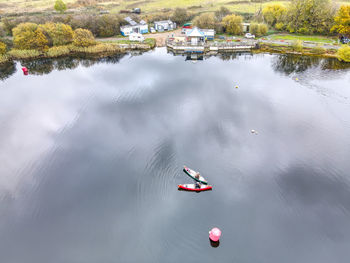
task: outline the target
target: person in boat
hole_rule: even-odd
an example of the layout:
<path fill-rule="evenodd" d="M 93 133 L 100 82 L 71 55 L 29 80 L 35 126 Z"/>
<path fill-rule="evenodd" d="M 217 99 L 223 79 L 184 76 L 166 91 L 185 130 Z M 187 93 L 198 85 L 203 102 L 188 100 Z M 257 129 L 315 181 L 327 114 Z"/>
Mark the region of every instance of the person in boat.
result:
<path fill-rule="evenodd" d="M 195 188 L 198 189 L 202 188 L 201 187 L 201 183 L 200 182 L 196 182 L 195 184 Z"/>
<path fill-rule="evenodd" d="M 195 176 L 196 179 L 200 179 L 200 173 L 198 171 Z"/>

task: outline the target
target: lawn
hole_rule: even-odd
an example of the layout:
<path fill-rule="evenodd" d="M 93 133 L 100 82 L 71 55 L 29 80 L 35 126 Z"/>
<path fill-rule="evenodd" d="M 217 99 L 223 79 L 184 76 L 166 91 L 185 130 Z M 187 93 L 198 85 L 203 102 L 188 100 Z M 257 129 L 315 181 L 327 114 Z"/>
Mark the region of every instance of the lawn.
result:
<path fill-rule="evenodd" d="M 254 13 L 268 4 L 279 3 L 285 5 L 287 5 L 289 1 L 275 1 L 263 0 L 259 2 L 255 0 L 90 0 L 91 6 L 85 8 L 91 11 L 108 10 L 114 13 L 119 13 L 120 10 L 129 10 L 136 7 L 140 7 L 143 13 L 152 13 L 164 11 L 164 9 L 174 9 L 177 7 L 185 8 L 190 11 L 197 12 L 212 12 L 218 9 L 222 6 L 225 6 L 233 12 L 242 13 Z M 0 14 L 13 13 L 37 12 L 48 11 L 54 11 L 53 7 L 56 0 L 0 0 Z M 75 11 L 76 12 L 81 12 L 81 8 L 85 6 L 78 5 L 78 0 L 63 0 L 67 5 L 68 9 L 67 12 Z M 338 0 L 337 3 L 342 4 L 350 4 L 350 0 Z"/>
<path fill-rule="evenodd" d="M 29 0 L 31 1 L 25 0 L 0 0 L 0 13 L 14 13 L 35 12 L 40 12 L 45 10 L 49 10 L 54 11 L 54 5 L 56 0 Z M 75 0 L 64 0 L 64 1 L 67 5 L 69 7 L 74 3 L 77 1 Z"/>
<path fill-rule="evenodd" d="M 274 34 L 276 35 L 271 35 L 270 34 L 269 39 L 276 40 L 298 40 L 315 42 L 326 43 L 333 43 L 337 41 L 333 38 L 322 36 L 317 36 L 303 35 L 299 35 L 281 34 Z"/>
<path fill-rule="evenodd" d="M 135 41 L 131 41 L 127 39 L 110 40 L 101 41 L 102 43 L 119 44 L 146 44 L 152 47 L 155 45 L 155 39 L 151 38 L 147 38 L 142 42 Z"/>

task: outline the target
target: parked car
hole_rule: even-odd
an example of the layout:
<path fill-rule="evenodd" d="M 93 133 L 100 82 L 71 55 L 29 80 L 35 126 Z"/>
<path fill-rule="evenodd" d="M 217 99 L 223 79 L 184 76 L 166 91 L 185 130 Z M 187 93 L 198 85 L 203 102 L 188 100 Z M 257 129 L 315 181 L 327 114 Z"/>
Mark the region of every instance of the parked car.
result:
<path fill-rule="evenodd" d="M 245 36 L 245 38 L 251 39 L 255 39 L 255 35 L 254 35 L 250 33 L 246 33 Z"/>
<path fill-rule="evenodd" d="M 346 44 L 350 43 L 350 39 L 347 37 L 343 35 L 340 37 L 340 41 L 342 44 Z"/>
<path fill-rule="evenodd" d="M 135 8 L 130 12 L 137 14 L 141 14 L 141 9 L 139 8 Z"/>

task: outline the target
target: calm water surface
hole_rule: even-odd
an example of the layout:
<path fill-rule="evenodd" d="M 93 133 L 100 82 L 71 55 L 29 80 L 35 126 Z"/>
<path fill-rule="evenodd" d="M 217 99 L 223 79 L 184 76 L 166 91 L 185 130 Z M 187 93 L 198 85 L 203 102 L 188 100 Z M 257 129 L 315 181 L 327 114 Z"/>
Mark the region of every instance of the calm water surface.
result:
<path fill-rule="evenodd" d="M 118 56 L 98 61 L 65 59 L 24 63 L 32 74 L 23 77 L 19 63 L 0 68 L 0 263 L 63 263 L 166 262 L 329 263 L 348 262 L 350 253 L 350 68 L 333 60 L 273 55 L 244 55 L 214 57 L 193 63 L 166 53 L 166 49 L 158 49 L 139 56 L 131 55 Z M 213 191 L 198 194 L 178 191 L 177 184 L 192 182 L 182 171 L 183 164 L 199 171 L 213 186 Z M 220 247 L 212 248 L 208 239 L 208 231 L 216 225 L 223 231 Z M 253 128 L 258 134 L 250 133 Z"/>

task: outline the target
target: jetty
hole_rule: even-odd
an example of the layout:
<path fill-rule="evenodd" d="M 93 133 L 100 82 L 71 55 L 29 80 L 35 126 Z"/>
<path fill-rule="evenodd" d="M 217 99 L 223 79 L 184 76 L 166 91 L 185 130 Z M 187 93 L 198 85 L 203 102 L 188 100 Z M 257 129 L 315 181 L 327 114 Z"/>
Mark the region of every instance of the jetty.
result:
<path fill-rule="evenodd" d="M 217 42 L 213 41 L 203 42 L 197 42 L 196 44 L 186 41 L 177 41 L 172 38 L 167 38 L 166 45 L 168 49 L 175 53 L 205 54 L 207 53 L 230 52 L 236 52 L 249 51 L 253 49 L 258 48 L 258 44 L 256 40 L 251 40 L 236 42 Z"/>

